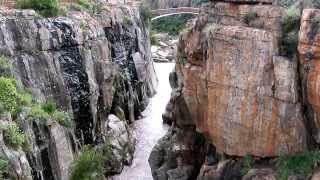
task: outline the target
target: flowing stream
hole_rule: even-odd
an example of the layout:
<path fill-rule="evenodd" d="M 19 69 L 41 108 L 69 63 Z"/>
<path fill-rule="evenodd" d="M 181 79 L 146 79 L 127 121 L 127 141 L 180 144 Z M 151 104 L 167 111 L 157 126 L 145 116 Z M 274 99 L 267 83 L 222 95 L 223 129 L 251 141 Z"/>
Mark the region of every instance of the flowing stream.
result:
<path fill-rule="evenodd" d="M 171 89 L 169 82 L 169 73 L 174 69 L 174 63 L 154 63 L 155 68 L 156 72 L 159 82 L 157 93 L 151 100 L 150 104 L 147 108 L 143 113 L 143 119 L 138 120 L 134 122 L 132 126 L 134 133 L 137 138 L 137 143 L 133 161 L 132 165 L 124 168 L 123 172 L 119 175 L 113 177 L 113 180 L 153 180 L 148 162 L 148 158 L 151 151 L 154 146 L 160 138 L 164 136 L 168 129 L 168 126 L 162 123 L 162 114 L 165 110 L 165 108 L 170 99 Z"/>

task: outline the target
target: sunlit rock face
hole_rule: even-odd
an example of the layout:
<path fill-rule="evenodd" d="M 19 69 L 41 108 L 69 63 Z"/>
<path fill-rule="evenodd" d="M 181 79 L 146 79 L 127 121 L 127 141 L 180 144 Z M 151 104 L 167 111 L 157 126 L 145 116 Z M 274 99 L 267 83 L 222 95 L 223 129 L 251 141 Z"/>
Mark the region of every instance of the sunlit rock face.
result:
<path fill-rule="evenodd" d="M 204 134 L 207 138 L 219 151 L 229 155 L 242 156 L 249 154 L 260 157 L 272 157 L 283 154 L 293 154 L 307 150 L 307 135 L 299 90 L 298 73 L 298 59 L 279 56 L 279 42 L 281 35 L 281 18 L 284 12 L 282 8 L 270 5 L 233 4 L 220 2 L 215 4 L 202 16 L 197 19 L 193 28 L 181 35 L 178 50 L 176 71 L 182 88 L 182 96 L 186 103 L 191 116 L 198 130 Z M 256 17 L 248 20 L 248 13 L 254 13 Z M 181 122 L 175 122 L 178 126 Z"/>
<path fill-rule="evenodd" d="M 306 116 L 308 120 L 309 125 L 312 129 L 314 137 L 319 144 L 320 141 L 320 135 L 319 131 L 320 125 L 320 121 L 319 117 L 320 113 L 319 89 L 320 83 L 319 79 L 320 75 L 319 67 L 320 49 L 319 39 L 320 37 L 320 10 L 310 9 L 305 9 L 303 13 L 301 24 L 299 44 L 299 50 L 301 69 L 302 79 L 302 83 L 303 95 L 304 101 L 307 107 Z"/>
<path fill-rule="evenodd" d="M 85 12 L 71 11 L 67 17 L 45 18 L 40 17 L 32 10 L 8 10 L 0 12 L 0 53 L 7 56 L 12 64 L 15 78 L 21 81 L 25 88 L 30 89 L 40 102 L 54 101 L 59 109 L 69 112 L 72 116 L 74 128 L 65 128 L 56 123 L 46 125 L 33 123 L 23 116 L 19 117 L 20 129 L 28 135 L 31 148 L 31 152 L 17 154 L 27 160 L 30 166 L 33 179 L 60 180 L 69 180 L 70 166 L 75 156 L 83 145 L 96 145 L 105 142 L 111 126 L 107 117 L 112 113 L 122 117 L 122 131 L 128 131 L 126 119 L 132 121 L 136 119 L 148 104 L 148 98 L 155 94 L 157 82 L 151 57 L 148 24 L 141 20 L 137 9 L 125 7 L 101 7 L 101 11 L 94 17 Z M 125 164 L 131 164 L 133 149 L 125 150 L 124 157 L 116 157 L 115 164 L 121 167 Z M 14 151 L 1 146 L 0 154 L 8 150 L 5 155 L 15 154 Z M 122 140 L 134 147 L 134 141 L 131 137 Z M 108 173 L 119 173 L 122 168 L 112 170 L 113 166 L 108 168 L 112 169 Z M 123 22 L 124 16 L 130 19 L 130 25 Z M 113 139 L 114 142 L 120 141 L 122 137 L 120 133 L 117 139 Z M 10 162 L 19 157 L 12 156 Z M 117 132 L 128 135 L 130 132 Z M 129 148 L 121 146 L 119 152 L 123 148 Z M 4 120 L 0 117 L 0 122 Z M 118 156 L 123 154 L 118 152 Z"/>

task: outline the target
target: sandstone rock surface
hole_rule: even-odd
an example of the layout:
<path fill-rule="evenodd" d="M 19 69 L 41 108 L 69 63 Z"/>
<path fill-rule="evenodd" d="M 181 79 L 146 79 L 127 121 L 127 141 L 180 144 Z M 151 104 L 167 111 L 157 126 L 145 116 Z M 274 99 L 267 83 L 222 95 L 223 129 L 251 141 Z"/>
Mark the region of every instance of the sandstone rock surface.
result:
<path fill-rule="evenodd" d="M 319 144 L 320 141 L 320 134 L 319 130 L 320 126 L 320 121 L 319 117 L 320 113 L 319 89 L 320 83 L 319 79 L 320 75 L 319 67 L 320 49 L 320 32 L 319 28 L 320 22 L 320 10 L 306 9 L 303 13 L 301 24 L 300 36 L 299 43 L 299 52 L 301 68 L 302 78 L 303 76 L 302 83 L 304 101 L 307 107 L 306 117 L 308 118 L 309 125 L 313 132 L 314 137 Z"/>
<path fill-rule="evenodd" d="M 244 156 L 248 154 L 260 157 L 271 157 L 283 154 L 293 154 L 307 150 L 307 135 L 302 108 L 302 104 L 299 92 L 298 71 L 298 61 L 290 58 L 279 56 L 279 39 L 282 31 L 280 20 L 283 12 L 281 8 L 268 5 L 248 5 L 224 3 L 216 3 L 210 8 L 221 11 L 211 11 L 199 18 L 191 30 L 181 35 L 178 50 L 176 68 L 177 75 L 182 88 L 181 97 L 173 99 L 183 98 L 188 108 L 184 111 L 189 113 L 197 128 L 216 147 L 219 152 L 237 156 Z M 254 23 L 246 23 L 240 14 L 250 10 L 257 13 L 257 21 L 260 26 Z M 183 120 L 175 124 L 183 124 Z M 189 122 L 189 118 L 184 119 Z"/>

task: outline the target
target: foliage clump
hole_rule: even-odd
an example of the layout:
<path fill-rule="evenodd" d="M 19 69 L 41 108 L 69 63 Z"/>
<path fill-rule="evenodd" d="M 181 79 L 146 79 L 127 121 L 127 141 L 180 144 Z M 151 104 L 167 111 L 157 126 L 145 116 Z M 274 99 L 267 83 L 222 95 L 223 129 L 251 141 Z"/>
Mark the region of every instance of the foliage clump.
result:
<path fill-rule="evenodd" d="M 298 40 L 298 38 L 300 26 L 301 13 L 299 9 L 293 6 L 287 10 L 287 14 L 284 18 L 282 22 L 283 31 L 283 35 L 280 50 L 280 54 L 291 58 L 295 55 L 297 54 Z"/>
<path fill-rule="evenodd" d="M 149 6 L 145 5 L 145 3 L 141 3 L 139 7 L 140 16 L 143 21 L 147 23 L 149 23 L 151 20 L 152 16 L 152 12 Z"/>
<path fill-rule="evenodd" d="M 244 19 L 245 23 L 248 24 L 252 21 L 256 19 L 258 16 L 258 14 L 257 13 L 253 11 L 249 11 L 249 12 L 245 14 Z"/>
<path fill-rule="evenodd" d="M 57 0 L 17 0 L 17 7 L 23 9 L 33 9 L 39 13 L 41 15 L 45 17 L 51 17 L 58 16 L 59 14 L 60 9 L 59 6 L 59 1 Z"/>
<path fill-rule="evenodd" d="M 129 17 L 131 16 L 125 16 L 127 15 L 123 16 L 123 22 L 125 26 L 131 26 L 133 23 L 131 18 Z"/>
<path fill-rule="evenodd" d="M 253 157 L 250 155 L 246 155 L 243 159 L 243 167 L 241 171 L 241 174 L 244 175 L 252 168 L 253 161 Z"/>
<path fill-rule="evenodd" d="M 287 155 L 285 156 L 281 156 L 277 159 L 276 164 L 276 166 L 278 174 L 280 180 L 285 180 L 291 175 L 302 175 L 305 177 L 310 174 L 311 174 L 315 165 L 320 162 L 320 153 L 319 151 L 316 151 L 312 152 L 306 152 L 298 155 L 292 156 Z"/>
<path fill-rule="evenodd" d="M 19 128 L 16 124 L 12 124 L 5 127 L 3 134 L 4 141 L 6 145 L 14 149 L 18 149 L 20 147 L 25 143 L 26 143 L 26 137 Z"/>
<path fill-rule="evenodd" d="M 82 180 L 93 180 L 91 179 L 103 180 L 104 178 L 104 171 L 105 171 L 104 167 L 104 163 L 109 157 L 110 159 L 109 153 L 110 153 L 109 149 L 104 147 L 100 149 L 95 149 L 91 147 L 85 147 L 83 151 L 74 161 L 71 168 L 71 175 L 70 180 L 77 180 L 81 179 Z M 104 146 L 109 147 L 108 145 L 104 145 Z"/>
<path fill-rule="evenodd" d="M 71 128 L 70 127 L 72 126 L 72 122 L 70 117 L 68 113 L 60 111 L 55 111 L 52 115 L 53 119 L 56 121 L 61 125 L 65 127 Z"/>
<path fill-rule="evenodd" d="M 185 29 L 186 27 L 187 22 L 191 19 L 194 18 L 194 15 L 190 14 L 182 14 L 178 15 L 170 16 L 160 18 L 153 21 L 152 22 L 152 31 L 154 31 L 158 33 L 167 33 L 172 36 L 176 36 L 180 34 L 179 33 Z"/>
<path fill-rule="evenodd" d="M 2 55 L 0 55 L 0 76 L 9 78 L 10 77 L 12 76 L 11 70 L 12 68 L 12 66 L 9 61 L 8 58 Z"/>
<path fill-rule="evenodd" d="M 4 178 L 4 174 L 6 174 L 8 170 L 9 164 L 9 163 L 8 159 L 2 156 L 0 156 L 0 179 L 3 178 Z"/>
<path fill-rule="evenodd" d="M 30 111 L 29 113 L 29 117 L 31 120 L 35 120 L 44 124 L 46 124 L 47 123 L 49 119 L 57 122 L 61 125 L 66 127 L 70 127 L 72 126 L 72 122 L 70 117 L 68 113 L 61 111 L 57 110 L 56 105 L 56 104 L 52 102 L 48 102 L 44 104 L 36 104 L 32 106 Z"/>
<path fill-rule="evenodd" d="M 15 85 L 15 81 L 13 79 L 4 77 L 0 77 L 0 101 L 5 110 L 10 112 L 12 113 L 16 111 L 17 109 L 17 101 L 19 96 Z"/>

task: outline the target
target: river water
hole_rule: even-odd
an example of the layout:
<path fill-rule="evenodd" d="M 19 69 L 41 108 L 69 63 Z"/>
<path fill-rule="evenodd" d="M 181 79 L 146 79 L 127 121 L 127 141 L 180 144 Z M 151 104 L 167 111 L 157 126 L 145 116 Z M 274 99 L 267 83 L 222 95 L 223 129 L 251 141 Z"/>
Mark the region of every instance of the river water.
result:
<path fill-rule="evenodd" d="M 167 131 L 169 127 L 162 123 L 162 114 L 165 110 L 165 108 L 170 98 L 171 88 L 169 82 L 169 73 L 174 69 L 174 63 L 154 63 L 155 68 L 159 83 L 156 95 L 152 98 L 150 103 L 146 110 L 142 113 L 144 118 L 134 122 L 132 126 L 134 134 L 136 135 L 137 141 L 136 149 L 132 165 L 128 167 L 125 167 L 122 173 L 112 178 L 114 180 L 153 180 L 148 162 L 148 158 L 151 151 L 154 146 L 160 138 L 164 136 Z"/>

